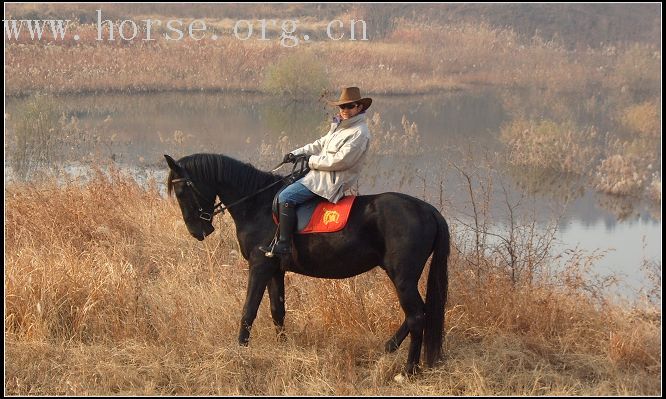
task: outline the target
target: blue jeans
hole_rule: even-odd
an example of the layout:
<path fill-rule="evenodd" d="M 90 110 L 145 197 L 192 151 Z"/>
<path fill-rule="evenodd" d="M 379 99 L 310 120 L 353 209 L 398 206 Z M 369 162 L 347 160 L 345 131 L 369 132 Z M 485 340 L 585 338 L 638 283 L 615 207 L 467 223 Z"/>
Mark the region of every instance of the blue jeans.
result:
<path fill-rule="evenodd" d="M 312 192 L 300 182 L 302 179 L 297 181 L 290 185 L 286 188 L 279 194 L 278 199 L 279 203 L 282 204 L 289 203 L 290 205 L 297 206 L 302 204 L 313 198 L 318 197 L 318 195 Z"/>

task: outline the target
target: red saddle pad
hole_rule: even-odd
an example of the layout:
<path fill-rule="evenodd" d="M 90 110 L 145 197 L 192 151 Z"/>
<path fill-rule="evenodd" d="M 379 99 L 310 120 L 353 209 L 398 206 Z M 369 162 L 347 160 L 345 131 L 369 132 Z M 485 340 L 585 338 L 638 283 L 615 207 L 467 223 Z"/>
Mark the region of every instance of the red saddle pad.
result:
<path fill-rule="evenodd" d="M 298 232 L 298 234 L 318 233 L 329 232 L 335 232 L 341 230 L 346 224 L 354 201 L 357 196 L 346 196 L 335 204 L 327 201 L 323 201 L 317 205 L 308 224 L 305 228 Z"/>

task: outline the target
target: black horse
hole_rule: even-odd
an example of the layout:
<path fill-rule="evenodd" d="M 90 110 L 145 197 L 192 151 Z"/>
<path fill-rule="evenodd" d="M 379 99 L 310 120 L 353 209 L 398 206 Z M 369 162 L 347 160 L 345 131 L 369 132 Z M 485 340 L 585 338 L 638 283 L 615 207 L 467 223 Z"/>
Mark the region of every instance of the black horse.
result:
<path fill-rule="evenodd" d="M 288 271 L 319 278 L 341 279 L 364 273 L 378 266 L 385 270 L 394 285 L 406 317 L 403 323 L 385 345 L 386 352 L 394 352 L 409 333 L 411 338 L 406 368 L 407 373 L 417 372 L 422 344 L 427 365 L 432 367 L 441 356 L 444 333 L 444 313 L 448 284 L 447 263 L 450 247 L 450 238 L 447 223 L 438 210 L 428 203 L 402 193 L 387 193 L 357 196 L 346 227 L 339 232 L 318 234 L 294 235 L 292 262 L 286 262 L 276 258 L 267 258 L 258 247 L 271 241 L 275 230 L 271 208 L 273 198 L 282 185 L 283 177 L 258 170 L 252 166 L 223 155 L 194 154 L 175 161 L 165 154 L 170 170 L 168 178 L 168 193 L 175 192 L 184 220 L 191 235 L 201 241 L 214 230 L 211 220 L 215 210 L 216 196 L 226 205 L 235 223 L 242 256 L 249 262 L 249 277 L 246 297 L 240 325 L 239 343 L 247 346 L 251 328 L 266 287 L 268 287 L 272 317 L 278 331 L 282 332 L 285 313 L 284 290 L 284 274 Z M 430 253 L 433 254 L 427 281 L 427 290 L 425 304 L 418 290 L 418 282 Z"/>

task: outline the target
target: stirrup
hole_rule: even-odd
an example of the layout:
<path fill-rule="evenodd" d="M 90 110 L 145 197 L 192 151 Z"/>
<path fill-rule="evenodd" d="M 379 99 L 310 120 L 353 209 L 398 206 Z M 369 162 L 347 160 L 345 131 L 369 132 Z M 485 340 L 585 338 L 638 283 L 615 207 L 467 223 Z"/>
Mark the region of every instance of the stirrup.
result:
<path fill-rule="evenodd" d="M 265 257 L 272 258 L 276 255 L 272 252 L 276 244 L 276 240 L 273 240 L 269 245 L 265 246 L 258 246 L 259 250 L 263 252 L 265 256 Z"/>
<path fill-rule="evenodd" d="M 277 244 L 272 247 L 272 249 L 271 254 L 280 256 L 283 255 L 289 256 L 292 254 L 291 247 L 291 243 L 287 244 L 283 244 L 283 248 L 280 249 L 282 250 L 276 251 L 276 249 L 279 249 L 280 245 L 281 245 L 279 241 Z"/>
<path fill-rule="evenodd" d="M 276 255 L 273 253 L 273 249 L 274 249 L 279 239 L 278 237 L 279 235 L 279 229 L 277 228 L 274 236 L 270 243 L 266 246 L 262 246 L 264 245 L 258 247 L 260 251 L 264 253 L 265 257 L 272 258 Z"/>
<path fill-rule="evenodd" d="M 263 252 L 265 256 L 266 257 L 270 258 L 274 257 L 274 255 L 272 251 L 272 246 L 269 245 L 268 247 L 260 246 L 259 245 L 259 250 Z"/>
<path fill-rule="evenodd" d="M 265 257 L 272 258 L 276 256 L 291 256 L 292 253 L 290 245 L 287 247 L 286 252 L 274 252 L 276 247 L 277 247 L 277 243 L 270 242 L 272 243 L 267 247 L 260 246 L 259 249 L 263 252 L 264 252 Z"/>

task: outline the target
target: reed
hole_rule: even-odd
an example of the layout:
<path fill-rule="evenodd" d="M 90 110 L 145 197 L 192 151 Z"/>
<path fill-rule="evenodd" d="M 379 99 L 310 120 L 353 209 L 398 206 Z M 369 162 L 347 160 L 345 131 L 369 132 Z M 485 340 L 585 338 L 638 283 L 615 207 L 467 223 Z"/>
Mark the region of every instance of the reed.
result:
<path fill-rule="evenodd" d="M 317 80 L 312 84 L 328 84 L 328 90 L 351 85 L 362 85 L 368 92 L 392 94 L 416 94 L 459 89 L 477 85 L 492 85 L 502 87 L 535 87 L 567 92 L 600 86 L 632 93 L 655 92 L 660 82 L 660 51 L 648 44 L 581 51 L 569 50 L 556 40 L 545 41 L 539 37 L 526 38 L 507 28 L 497 28 L 484 23 L 461 22 L 443 25 L 432 24 L 416 26 L 408 21 L 398 21 L 392 33 L 366 41 L 332 40 L 321 34 L 325 29 L 323 21 L 310 20 L 308 31 L 319 31 L 310 41 L 291 48 L 283 47 L 277 34 L 271 33 L 272 40 L 258 40 L 259 35 L 248 40 L 239 40 L 228 34 L 229 30 L 224 21 L 210 21 L 211 31 L 228 32 L 216 40 L 193 40 L 187 37 L 179 41 L 143 41 L 139 36 L 133 41 L 98 41 L 94 24 L 74 23 L 68 40 L 48 43 L 26 39 L 8 41 L 6 52 L 6 95 L 22 95 L 40 90 L 58 93 L 103 92 L 137 92 L 171 90 L 271 91 L 288 89 L 275 75 L 276 62 L 282 58 L 314 56 L 325 69 L 329 82 Z M 58 68 L 53 68 L 53 58 L 58 58 Z M 299 71 L 309 73 L 309 63 Z M 72 39 L 74 32 L 81 37 L 77 42 Z M 274 85 L 266 84 L 265 79 L 274 80 Z"/>
<path fill-rule="evenodd" d="M 578 127 L 570 121 L 559 123 L 548 119 L 540 120 L 527 120 L 518 118 L 502 127 L 500 138 L 507 146 L 509 150 L 508 160 L 512 165 L 535 167 L 543 169 L 550 169 L 567 173 L 584 174 L 589 170 L 600 153 L 596 141 L 597 133 L 594 126 L 586 127 Z"/>
<path fill-rule="evenodd" d="M 277 342 L 266 299 L 262 302 L 249 348 L 238 347 L 236 336 L 247 276 L 247 264 L 239 255 L 234 226 L 228 216 L 216 219 L 216 232 L 202 243 L 189 237 L 175 200 L 162 198 L 155 182 L 144 187 L 117 171 L 99 172 L 87 183 L 75 181 L 59 185 L 52 181 L 10 184 L 6 189 L 5 258 L 5 389 L 8 394 L 71 395 L 144 394 L 171 395 L 520 395 L 654 395 L 660 393 L 660 311 L 658 307 L 628 308 L 591 294 L 596 287 L 581 276 L 592 260 L 581 252 L 565 255 L 564 272 L 554 279 L 543 277 L 513 280 L 503 267 L 488 268 L 480 279 L 473 272 L 478 253 L 466 246 L 472 237 L 454 222 L 454 247 L 450 261 L 450 281 L 445 362 L 412 379 L 396 382 L 393 378 L 404 362 L 405 348 L 392 355 L 382 354 L 383 343 L 403 318 L 388 278 L 379 269 L 356 278 L 338 281 L 320 280 L 288 274 L 286 282 L 287 340 Z M 514 249 L 529 248 L 529 240 L 513 240 Z M 515 251 L 528 257 L 541 256 L 544 252 Z M 501 267 L 502 259 L 481 257 Z"/>

